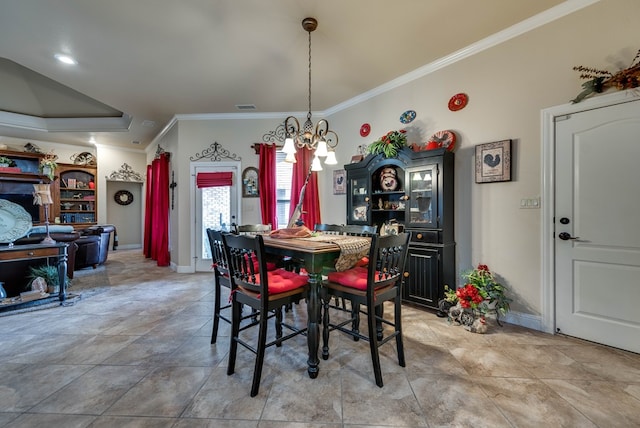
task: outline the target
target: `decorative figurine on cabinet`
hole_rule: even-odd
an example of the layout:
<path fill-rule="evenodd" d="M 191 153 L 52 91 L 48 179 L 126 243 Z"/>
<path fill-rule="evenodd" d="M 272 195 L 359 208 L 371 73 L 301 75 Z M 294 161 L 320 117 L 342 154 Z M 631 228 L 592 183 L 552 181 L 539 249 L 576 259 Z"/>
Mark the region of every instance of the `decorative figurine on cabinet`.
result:
<path fill-rule="evenodd" d="M 398 186 L 398 182 L 396 169 L 392 167 L 384 167 L 380 172 L 380 186 L 382 191 L 395 191 Z"/>

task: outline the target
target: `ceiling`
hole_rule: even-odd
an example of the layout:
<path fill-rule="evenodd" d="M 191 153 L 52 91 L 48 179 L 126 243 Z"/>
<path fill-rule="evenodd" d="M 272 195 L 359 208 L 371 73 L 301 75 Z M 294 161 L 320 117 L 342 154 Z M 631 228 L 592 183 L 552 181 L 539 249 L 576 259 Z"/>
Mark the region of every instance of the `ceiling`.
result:
<path fill-rule="evenodd" d="M 312 33 L 312 111 L 326 111 L 419 68 L 453 54 L 473 44 L 543 12 L 547 14 L 587 0 L 481 0 L 269 0 L 83 0 L 1 0 L 0 23 L 0 136 L 85 145 L 93 138 L 100 144 L 144 149 L 177 114 L 253 114 L 306 112 L 308 100 L 308 34 L 302 29 L 301 20 L 310 15 L 318 20 L 318 29 Z M 53 59 L 56 53 L 68 53 L 79 61 L 75 66 L 64 65 Z M 255 110 L 239 110 L 236 105 L 255 105 Z"/>

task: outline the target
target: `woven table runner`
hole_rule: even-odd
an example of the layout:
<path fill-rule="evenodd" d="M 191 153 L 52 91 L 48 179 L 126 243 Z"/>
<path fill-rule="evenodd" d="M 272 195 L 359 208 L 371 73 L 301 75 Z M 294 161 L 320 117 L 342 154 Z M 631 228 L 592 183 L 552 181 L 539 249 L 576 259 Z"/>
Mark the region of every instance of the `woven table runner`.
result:
<path fill-rule="evenodd" d="M 337 271 L 342 271 L 352 268 L 359 260 L 368 255 L 371 243 L 370 238 L 364 237 L 358 237 L 342 235 L 328 235 L 319 235 L 310 237 L 305 239 L 316 241 L 327 242 L 333 243 L 339 246 L 341 250 L 340 255 L 336 262 L 335 267 Z"/>

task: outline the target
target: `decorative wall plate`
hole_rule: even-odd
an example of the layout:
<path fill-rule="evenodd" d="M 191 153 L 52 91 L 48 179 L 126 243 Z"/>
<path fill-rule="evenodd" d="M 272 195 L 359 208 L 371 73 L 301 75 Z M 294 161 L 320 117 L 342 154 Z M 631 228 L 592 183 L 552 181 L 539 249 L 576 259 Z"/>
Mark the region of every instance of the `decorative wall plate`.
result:
<path fill-rule="evenodd" d="M 32 219 L 29 213 L 21 206 L 7 200 L 0 199 L 0 243 L 10 243 L 26 235 L 28 231 L 32 228 Z"/>
<path fill-rule="evenodd" d="M 361 126 L 360 131 L 360 135 L 363 137 L 365 137 L 369 135 L 371 128 L 369 123 L 365 123 Z"/>
<path fill-rule="evenodd" d="M 400 117 L 400 122 L 404 124 L 406 124 L 410 123 L 414 120 L 416 116 L 416 112 L 413 110 L 406 110 Z"/>
<path fill-rule="evenodd" d="M 439 147 L 445 148 L 449 151 L 453 151 L 456 141 L 456 137 L 455 133 L 449 130 L 446 130 L 437 132 L 430 137 L 427 144 L 429 147 L 430 143 L 436 142 L 437 147 L 435 147 L 431 144 L 431 147 L 436 148 L 441 148 Z"/>
<path fill-rule="evenodd" d="M 132 193 L 126 190 L 120 190 L 115 193 L 114 198 L 115 202 L 119 204 L 124 206 L 128 205 L 132 203 L 134 198 Z"/>
<path fill-rule="evenodd" d="M 463 93 L 459 93 L 455 95 L 449 100 L 448 107 L 451 111 L 457 111 L 462 109 L 467 105 L 468 101 L 468 96 Z"/>

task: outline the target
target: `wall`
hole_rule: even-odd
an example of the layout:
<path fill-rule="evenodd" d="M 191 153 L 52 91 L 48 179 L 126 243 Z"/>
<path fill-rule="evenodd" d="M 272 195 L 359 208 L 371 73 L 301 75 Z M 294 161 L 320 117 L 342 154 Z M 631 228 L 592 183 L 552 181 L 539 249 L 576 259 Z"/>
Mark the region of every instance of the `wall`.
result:
<path fill-rule="evenodd" d="M 231 156 L 239 157 L 243 169 L 249 166 L 258 167 L 258 157 L 251 145 L 261 141 L 264 134 L 275 129 L 282 121 L 278 115 L 276 119 L 255 118 L 251 119 L 220 119 L 216 120 L 198 119 L 191 116 L 178 116 L 177 122 L 167 133 L 156 141 L 164 150 L 172 153 L 171 167 L 174 172 L 177 185 L 175 192 L 175 209 L 171 211 L 170 234 L 171 259 L 173 268 L 179 272 L 191 272 L 193 245 L 192 226 L 193 222 L 192 213 L 195 202 L 193 198 L 192 186 L 195 180 L 190 171 L 191 158 L 198 159 L 198 155 L 210 147 L 214 142 L 218 142 Z M 248 223 L 257 223 L 261 222 L 258 198 L 242 198 L 241 215 L 237 222 Z M 153 156 L 150 150 L 147 157 L 152 160 Z"/>
<path fill-rule="evenodd" d="M 438 130 L 451 129 L 457 133 L 456 164 L 456 270 L 462 272 L 480 263 L 487 264 L 509 288 L 513 301 L 511 321 L 540 328 L 542 278 L 541 274 L 541 209 L 520 209 L 520 199 L 541 197 L 541 109 L 567 103 L 579 93 L 583 82 L 572 67 L 582 65 L 614 71 L 629 65 L 637 50 L 637 23 L 640 17 L 640 3 L 633 0 L 604 0 L 591 6 L 508 40 L 440 69 L 436 68 L 424 76 L 346 108 L 338 108 L 328 116 L 332 127 L 340 136 L 338 151 L 339 163 L 348 163 L 360 144 L 368 144 L 390 130 L 404 127 L 398 120 L 401 113 L 409 109 L 417 110 L 417 118 L 410 126 L 416 142 L 423 142 Z M 248 145 L 260 139 L 264 132 L 283 120 L 284 114 L 269 127 L 259 120 L 248 118 L 240 123 L 229 120 L 215 120 L 193 123 L 181 120 L 180 142 L 182 166 L 188 165 L 187 157 L 216 140 L 231 151 L 243 156 L 243 167 L 256 164 L 257 158 L 247 152 Z M 478 184 L 474 183 L 474 153 L 476 144 L 513 139 L 512 182 Z M 319 178 L 323 222 L 345 223 L 346 199 L 332 193 L 332 171 L 337 168 L 326 168 Z M 468 93 L 470 104 L 460 112 L 450 112 L 447 106 L 449 98 L 459 92 Z M 245 220 L 254 222 L 251 201 L 243 200 L 243 208 L 247 213 Z M 179 263 L 188 263 L 189 245 L 180 247 Z M 360 137 L 359 130 L 362 123 L 370 123 L 372 128 L 368 138 Z M 182 221 L 179 228 L 172 227 L 172 234 L 185 235 L 190 227 Z M 184 216 L 188 215 L 188 207 L 182 206 Z M 315 122 L 323 116 L 314 114 Z"/>
<path fill-rule="evenodd" d="M 332 115 L 329 120 L 341 139 L 339 151 L 346 158 L 355 153 L 358 144 L 369 143 L 390 130 L 403 127 L 398 118 L 403 111 L 410 109 L 418 111 L 417 119 L 410 125 L 419 127 L 425 137 L 439 130 L 452 129 L 459 135 L 459 145 L 456 151 L 456 211 L 457 271 L 464 271 L 480 263 L 487 264 L 510 288 L 515 300 L 512 306 L 514 313 L 530 314 L 519 321 L 536 325 L 541 309 L 541 209 L 520 209 L 520 199 L 541 196 L 541 109 L 567 103 L 582 90 L 578 72 L 572 70 L 573 66 L 583 65 L 613 71 L 629 66 L 639 47 L 637 23 L 640 18 L 640 3 L 632 0 L 611 0 L 598 3 L 491 48 L 388 92 Z M 511 182 L 480 184 L 474 183 L 474 147 L 478 144 L 513 138 L 513 177 Z M 323 221 L 344 221 L 344 200 L 331 195 L 330 177 L 325 176 L 322 200 L 332 200 L 331 209 L 323 213 Z M 459 91 L 469 94 L 469 105 L 458 112 L 448 111 L 448 99 Z M 367 139 L 361 138 L 358 133 L 361 123 L 370 122 L 373 130 Z"/>

